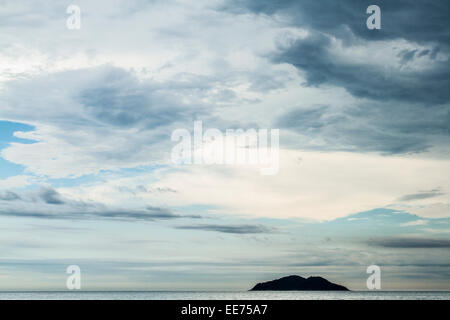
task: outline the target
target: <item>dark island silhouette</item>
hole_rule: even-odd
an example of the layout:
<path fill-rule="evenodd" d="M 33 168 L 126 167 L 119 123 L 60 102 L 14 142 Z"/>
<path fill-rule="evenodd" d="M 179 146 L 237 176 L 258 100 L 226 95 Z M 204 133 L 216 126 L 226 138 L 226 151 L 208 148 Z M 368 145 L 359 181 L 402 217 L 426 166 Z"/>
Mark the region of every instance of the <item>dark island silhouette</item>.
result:
<path fill-rule="evenodd" d="M 285 277 L 279 279 L 262 283 L 259 283 L 249 291 L 350 291 L 346 287 L 333 283 L 321 277 L 312 277 L 304 278 L 300 276 L 294 275 L 289 276 Z"/>

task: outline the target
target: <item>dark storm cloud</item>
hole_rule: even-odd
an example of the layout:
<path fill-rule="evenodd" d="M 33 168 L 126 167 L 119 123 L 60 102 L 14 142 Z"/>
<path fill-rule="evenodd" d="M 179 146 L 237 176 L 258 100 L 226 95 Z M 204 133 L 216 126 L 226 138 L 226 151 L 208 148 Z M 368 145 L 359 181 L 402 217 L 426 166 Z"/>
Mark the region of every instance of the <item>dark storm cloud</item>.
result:
<path fill-rule="evenodd" d="M 325 144 L 315 148 L 326 150 L 338 150 L 364 152 L 375 151 L 387 154 L 396 154 L 426 151 L 433 144 L 435 139 L 441 138 L 449 139 L 449 106 L 435 106 L 430 110 L 414 104 L 397 104 L 394 108 L 391 104 L 377 103 L 369 104 L 343 108 L 335 108 L 323 105 L 294 109 L 284 114 L 275 121 L 276 126 L 290 130 L 312 139 L 321 139 Z"/>
<path fill-rule="evenodd" d="M 411 194 L 405 195 L 399 198 L 398 200 L 401 201 L 411 201 L 425 199 L 431 198 L 443 195 L 446 193 L 443 193 L 439 190 L 435 189 L 437 190 L 432 190 L 424 192 L 417 193 L 415 194 Z"/>
<path fill-rule="evenodd" d="M 313 34 L 305 40 L 299 40 L 287 48 L 283 48 L 281 53 L 273 58 L 275 62 L 291 64 L 306 73 L 307 85 L 329 84 L 343 87 L 355 96 L 381 100 L 396 99 L 409 102 L 422 101 L 428 103 L 445 103 L 450 101 L 450 94 L 447 89 L 450 85 L 450 64 L 448 60 L 437 63 L 433 69 L 425 72 L 401 72 L 386 74 L 386 69 L 366 65 L 338 62 L 329 52 L 330 42 L 328 34 L 342 40 L 349 45 L 363 41 L 395 39 L 404 39 L 421 44 L 425 43 L 434 46 L 433 50 L 422 50 L 418 57 L 428 55 L 433 60 L 441 47 L 448 49 L 450 42 L 450 25 L 447 14 L 450 10 L 450 1 L 414 1 L 410 0 L 390 1 L 377 1 L 382 11 L 382 28 L 378 30 L 369 30 L 365 24 L 367 17 L 366 8 L 373 3 L 369 1 L 355 1 L 351 0 L 341 1 L 328 0 L 322 1 L 306 0 L 300 1 L 290 0 L 282 1 L 236 0 L 229 8 L 239 8 L 257 13 L 274 14 L 284 14 L 290 17 L 290 24 L 308 29 Z M 401 64 L 414 60 L 417 50 L 408 50 L 400 52 Z"/>
<path fill-rule="evenodd" d="M 382 247 L 389 248 L 445 248 L 450 248 L 450 239 L 436 239 L 414 238 L 383 238 L 381 239 L 375 239 L 368 242 L 369 245 Z"/>
<path fill-rule="evenodd" d="M 180 226 L 176 228 L 180 229 L 195 230 L 212 231 L 224 233 L 241 234 L 249 234 L 268 233 L 272 233 L 274 229 L 261 225 L 193 225 L 191 226 Z"/>
<path fill-rule="evenodd" d="M 226 9 L 237 12 L 243 12 L 247 11 L 271 15 L 278 14 L 283 14 L 289 17 L 290 24 L 327 33 L 349 41 L 358 39 L 369 40 L 404 39 L 420 43 L 428 43 L 432 42 L 447 47 L 450 43 L 450 24 L 448 18 L 448 12 L 450 12 L 450 2 L 445 0 L 428 1 L 424 0 L 380 0 L 376 1 L 364 0 L 359 1 L 351 0 L 324 0 L 320 1 L 312 0 L 281 0 L 277 1 L 267 0 L 233 0 L 227 4 Z M 366 10 L 368 6 L 375 4 L 381 8 L 382 28 L 375 31 L 367 29 L 366 24 L 367 17 Z"/>
<path fill-rule="evenodd" d="M 449 139 L 450 127 L 450 45 L 450 25 L 447 14 L 450 10 L 450 1 L 379 1 L 375 3 L 381 7 L 382 30 L 369 30 L 366 26 L 366 8 L 373 3 L 369 1 L 340 1 L 328 0 L 322 1 L 292 0 L 280 1 L 236 0 L 227 6 L 227 10 L 288 17 L 279 21 L 308 30 L 308 36 L 279 47 L 277 52 L 271 56 L 272 62 L 292 64 L 304 77 L 306 87 L 342 87 L 354 97 L 368 99 L 364 104 L 339 109 L 334 105 L 296 109 L 292 109 L 275 121 L 275 125 L 325 143 L 313 148 L 329 150 L 338 150 L 363 152 L 374 151 L 390 154 L 423 152 L 438 144 L 444 144 Z M 335 55 L 333 37 L 342 41 L 344 47 L 361 46 L 380 40 L 405 40 L 410 42 L 408 49 L 401 49 L 401 43 L 378 43 L 379 47 L 385 45 L 396 51 L 398 67 L 387 68 L 381 64 L 365 63 L 339 57 Z M 418 59 L 427 59 L 428 67 L 419 69 L 407 67 Z"/>
<path fill-rule="evenodd" d="M 290 46 L 282 49 L 280 53 L 273 57 L 273 61 L 279 63 L 288 63 L 305 73 L 306 85 L 310 86 L 331 85 L 345 88 L 352 96 L 382 101 L 396 100 L 413 103 L 422 102 L 428 104 L 441 104 L 450 102 L 450 60 L 436 62 L 433 68 L 419 71 L 407 70 L 388 71 L 383 67 L 349 61 L 342 61 L 333 56 L 331 52 L 331 41 L 327 36 L 317 33 L 313 33 L 305 39 L 298 40 Z M 404 64 L 413 59 L 416 50 L 400 52 L 400 63 Z"/>

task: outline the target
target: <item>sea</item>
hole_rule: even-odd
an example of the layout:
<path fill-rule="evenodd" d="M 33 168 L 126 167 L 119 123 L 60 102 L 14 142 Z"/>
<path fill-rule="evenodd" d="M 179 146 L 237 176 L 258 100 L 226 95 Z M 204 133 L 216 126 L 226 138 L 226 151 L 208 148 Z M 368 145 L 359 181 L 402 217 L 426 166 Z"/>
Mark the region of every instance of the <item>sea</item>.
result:
<path fill-rule="evenodd" d="M 0 292 L 0 300 L 450 300 L 450 291 L 351 291 L 347 292 L 337 291 L 269 291 L 247 292 L 194 292 L 132 291 L 28 291 L 9 291 L 7 292 Z"/>

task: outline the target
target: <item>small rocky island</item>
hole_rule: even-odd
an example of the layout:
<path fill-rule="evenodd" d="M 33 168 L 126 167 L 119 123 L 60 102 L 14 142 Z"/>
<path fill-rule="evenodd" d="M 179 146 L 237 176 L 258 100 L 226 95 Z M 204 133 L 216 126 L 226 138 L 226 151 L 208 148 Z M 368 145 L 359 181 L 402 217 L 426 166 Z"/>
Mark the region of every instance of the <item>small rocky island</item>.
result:
<path fill-rule="evenodd" d="M 333 283 L 321 277 L 312 277 L 305 278 L 294 275 L 283 277 L 283 278 L 263 283 L 259 283 L 249 291 L 350 291 L 346 287 Z"/>

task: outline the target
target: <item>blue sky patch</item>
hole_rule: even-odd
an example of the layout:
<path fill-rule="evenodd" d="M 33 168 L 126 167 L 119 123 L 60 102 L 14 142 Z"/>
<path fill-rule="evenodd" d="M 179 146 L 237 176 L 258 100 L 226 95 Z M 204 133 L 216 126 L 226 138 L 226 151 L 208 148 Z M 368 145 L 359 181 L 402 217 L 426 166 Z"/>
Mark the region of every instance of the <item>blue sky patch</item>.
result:
<path fill-rule="evenodd" d="M 21 131 L 27 132 L 28 131 L 33 131 L 34 127 L 26 124 L 7 121 L 0 121 L 0 150 L 8 147 L 10 143 L 14 142 L 27 144 L 36 143 L 32 140 L 18 138 L 14 136 L 14 132 Z M 0 178 L 3 179 L 16 175 L 23 174 L 24 170 L 24 166 L 12 163 L 0 157 Z"/>

